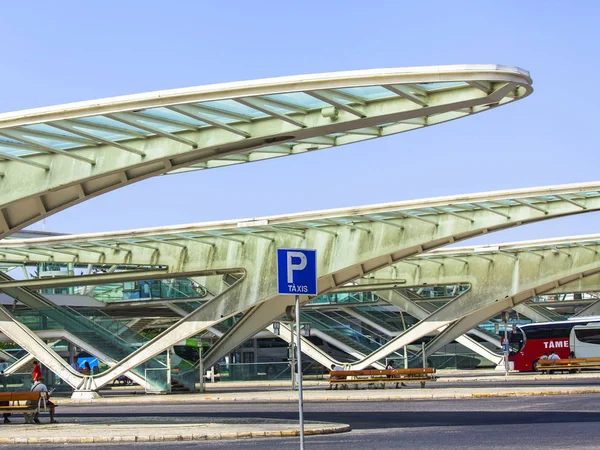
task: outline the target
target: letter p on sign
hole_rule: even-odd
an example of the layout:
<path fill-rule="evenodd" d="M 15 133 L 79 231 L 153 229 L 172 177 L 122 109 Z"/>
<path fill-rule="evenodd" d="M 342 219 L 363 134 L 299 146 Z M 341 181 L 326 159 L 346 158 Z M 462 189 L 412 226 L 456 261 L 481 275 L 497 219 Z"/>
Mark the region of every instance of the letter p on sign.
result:
<path fill-rule="evenodd" d="M 306 268 L 307 264 L 307 258 L 304 253 L 297 251 L 287 251 L 287 283 L 290 284 L 294 282 L 294 271 L 300 271 Z M 299 263 L 295 264 L 293 261 L 294 258 L 299 259 Z"/>

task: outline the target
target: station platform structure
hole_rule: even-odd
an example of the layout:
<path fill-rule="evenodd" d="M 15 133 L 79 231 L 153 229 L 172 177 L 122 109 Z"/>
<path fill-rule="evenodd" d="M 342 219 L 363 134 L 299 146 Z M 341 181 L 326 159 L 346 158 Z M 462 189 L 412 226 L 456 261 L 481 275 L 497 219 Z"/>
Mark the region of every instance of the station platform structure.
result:
<path fill-rule="evenodd" d="M 158 175 L 191 170 L 205 170 L 299 154 L 412 131 L 490 110 L 525 98 L 533 92 L 530 74 L 519 68 L 495 65 L 459 65 L 358 71 L 288 77 L 164 91 L 0 114 L 0 167 L 2 190 L 0 197 L 0 291 L 14 301 L 12 309 L 0 306 L 0 331 L 75 389 L 76 394 L 87 396 L 123 374 L 152 389 L 161 383 L 165 365 L 171 367 L 169 348 L 190 337 L 210 333 L 218 337 L 202 360 L 208 368 L 283 316 L 291 300 L 277 295 L 272 264 L 276 248 L 318 248 L 318 297 L 340 294 L 349 288 L 371 292 L 370 282 L 393 284 L 379 300 L 403 311 L 418 322 L 398 330 L 381 325 L 381 311 L 352 308 L 324 314 L 306 306 L 307 319 L 332 333 L 342 316 L 345 324 L 360 322 L 362 329 L 377 330 L 378 347 L 354 348 L 353 368 L 368 367 L 428 336 L 437 336 L 425 348 L 429 355 L 456 339 L 474 347 L 479 343 L 464 335 L 507 308 L 527 308 L 526 301 L 547 293 L 594 292 L 597 266 L 594 238 L 573 238 L 564 242 L 516 244 L 512 247 L 452 250 L 459 253 L 436 253 L 442 247 L 499 230 L 600 209 L 600 183 L 590 183 L 455 196 L 268 217 L 84 235 L 15 235 L 19 230 L 57 212 L 95 196 Z M 95 376 L 76 372 L 46 341 L 61 338 L 97 354 L 109 367 Z M 446 302 L 421 301 L 424 286 L 468 286 Z M 24 269 L 21 279 L 7 274 L 33 263 L 49 273 L 52 265 L 66 265 L 67 276 L 30 277 Z M 141 334 L 154 316 L 177 320 L 153 338 Z M 107 301 L 121 282 L 123 296 L 137 282 L 146 298 Z M 190 371 L 167 372 L 183 384 Z M 69 297 L 77 295 L 88 305 L 69 306 Z M 543 317 L 543 309 L 529 307 L 528 314 Z M 87 264 L 87 273 L 76 275 L 73 268 Z M 332 360 L 313 352 L 313 357 L 322 364 Z M 125 325 L 115 318 L 129 313 L 133 314 Z M 316 299 L 302 296 L 303 306 Z"/>

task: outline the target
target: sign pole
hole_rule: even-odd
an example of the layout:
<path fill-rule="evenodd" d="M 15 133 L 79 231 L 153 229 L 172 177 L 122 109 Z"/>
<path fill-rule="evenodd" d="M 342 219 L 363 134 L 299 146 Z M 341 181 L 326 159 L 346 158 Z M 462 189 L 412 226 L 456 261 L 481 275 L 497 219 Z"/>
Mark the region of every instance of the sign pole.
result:
<path fill-rule="evenodd" d="M 292 362 L 295 358 L 297 363 L 292 365 L 292 379 L 296 375 L 298 386 L 299 420 L 300 432 L 300 449 L 304 450 L 304 431 L 303 408 L 301 340 L 300 319 L 300 295 L 313 296 L 318 295 L 317 276 L 317 267 L 316 250 L 302 249 L 277 249 L 277 291 L 279 295 L 295 295 L 295 313 L 291 314 L 291 305 L 286 308 L 286 314 L 293 317 L 296 327 L 296 352 L 295 357 L 292 347 Z M 292 327 L 290 340 L 294 340 L 294 331 Z"/>
<path fill-rule="evenodd" d="M 291 391 L 295 390 L 296 385 L 295 372 L 295 366 L 296 362 L 295 349 L 294 344 L 295 346 L 294 331 L 294 322 L 289 322 L 290 329 L 290 333 L 291 337 L 290 342 L 290 349 L 289 351 L 290 355 L 291 381 Z"/>
<path fill-rule="evenodd" d="M 507 322 L 505 322 L 504 333 L 504 353 L 505 377 L 508 377 L 509 373 L 509 346 L 507 328 Z"/>
<path fill-rule="evenodd" d="M 302 356 L 301 349 L 300 317 L 299 296 L 296 294 L 295 299 L 296 333 L 297 359 L 298 374 L 297 376 L 298 388 L 299 410 L 300 439 L 300 449 L 304 450 L 304 432 L 303 409 L 303 397 L 302 382 L 303 378 L 302 373 L 302 364 L 301 360 Z"/>
<path fill-rule="evenodd" d="M 508 328 L 509 313 L 506 311 L 502 311 L 502 319 L 504 323 L 504 330 L 503 349 L 504 357 L 505 375 L 505 379 L 509 374 L 509 349 L 508 332 L 507 328 Z"/>

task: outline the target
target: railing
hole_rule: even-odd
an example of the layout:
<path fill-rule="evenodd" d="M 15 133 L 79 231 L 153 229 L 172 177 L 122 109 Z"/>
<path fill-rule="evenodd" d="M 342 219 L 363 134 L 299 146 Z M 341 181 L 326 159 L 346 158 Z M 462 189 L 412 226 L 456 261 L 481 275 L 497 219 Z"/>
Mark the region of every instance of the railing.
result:
<path fill-rule="evenodd" d="M 343 293 L 337 293 L 327 294 L 320 296 L 308 303 L 308 305 L 340 304 L 345 305 L 349 304 L 374 303 L 380 299 L 372 292 L 365 292 Z"/>
<path fill-rule="evenodd" d="M 429 287 L 409 288 L 408 290 L 413 292 L 417 295 L 422 299 L 438 299 L 442 298 L 455 297 L 459 295 L 468 290 L 470 286 L 467 284 L 458 284 L 460 285 L 438 286 Z"/>
<path fill-rule="evenodd" d="M 240 363 L 220 364 L 214 379 L 224 382 L 255 381 L 291 381 L 291 368 L 289 363 L 284 362 L 278 363 Z M 308 379 L 324 379 L 324 374 L 329 372 L 320 364 L 316 363 L 305 363 L 302 368 L 303 378 Z"/>
<path fill-rule="evenodd" d="M 207 292 L 205 288 L 196 284 L 188 279 L 178 279 L 174 280 L 150 280 L 144 281 L 126 282 L 118 284 L 112 284 L 110 289 L 108 290 L 101 286 L 97 286 L 91 295 L 98 300 L 106 302 L 127 300 L 144 299 L 173 299 L 196 298 L 202 298 L 206 296 Z"/>
<path fill-rule="evenodd" d="M 306 321 L 310 321 L 315 329 L 318 329 L 345 344 L 365 354 L 369 354 L 378 350 L 390 340 L 377 331 L 372 329 L 364 324 L 356 324 L 357 319 L 353 317 L 342 316 L 339 313 L 330 311 L 326 314 L 316 310 L 314 311 L 306 311 L 302 314 Z M 369 335 L 360 332 L 350 326 L 349 322 L 353 323 L 363 331 L 369 329 Z"/>
<path fill-rule="evenodd" d="M 404 324 L 409 321 L 408 327 L 413 324 L 414 320 L 411 315 L 405 314 L 403 323 L 403 319 L 398 312 L 391 313 L 391 312 L 379 309 L 377 310 L 370 306 L 365 306 L 363 307 L 355 307 L 356 311 L 367 319 L 392 332 L 400 332 L 405 331 Z"/>
<path fill-rule="evenodd" d="M 170 392 L 171 388 L 168 373 L 169 372 L 167 368 L 146 368 L 144 372 L 144 376 L 147 382 L 146 393 L 166 393 Z"/>
<path fill-rule="evenodd" d="M 0 375 L 0 392 L 19 392 L 30 391 L 32 384 L 31 372 L 23 373 L 18 372 L 6 375 L 6 374 Z M 45 384 L 49 389 L 53 389 L 57 393 L 68 393 L 72 392 L 71 386 L 50 371 L 46 371 Z"/>
<path fill-rule="evenodd" d="M 491 367 L 489 361 L 474 353 L 456 354 L 436 354 L 428 356 L 426 362 L 426 366 L 440 370 L 469 370 L 484 367 Z M 414 368 L 423 367 L 423 363 L 422 356 L 419 355 L 408 358 L 408 368 Z M 404 368 L 404 358 L 386 358 L 393 363 L 395 368 Z"/>
<path fill-rule="evenodd" d="M 50 330 L 54 329 L 67 331 L 114 360 L 118 361 L 126 357 L 147 340 L 140 342 L 127 342 L 122 335 L 118 335 L 109 329 L 105 329 L 104 325 L 115 328 L 123 325 L 108 321 L 103 324 L 92 322 L 88 318 L 69 308 L 55 308 L 24 309 L 15 311 L 15 316 L 19 321 L 33 331 Z M 133 369 L 138 375 L 144 376 L 144 368 L 165 368 L 165 363 L 156 357 Z"/>

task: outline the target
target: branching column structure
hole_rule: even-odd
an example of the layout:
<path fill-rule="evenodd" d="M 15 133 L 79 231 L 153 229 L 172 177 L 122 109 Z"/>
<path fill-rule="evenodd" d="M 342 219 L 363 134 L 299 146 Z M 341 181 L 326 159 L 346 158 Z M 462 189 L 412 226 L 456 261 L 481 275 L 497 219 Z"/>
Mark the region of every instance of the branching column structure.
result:
<path fill-rule="evenodd" d="M 586 278 L 590 277 L 591 284 L 598 280 L 594 278 L 600 272 L 599 243 L 596 238 L 585 239 L 586 245 L 575 239 L 563 248 L 565 241 L 547 241 L 541 244 L 507 245 L 500 248 L 480 247 L 446 250 L 430 253 L 427 258 L 409 259 L 400 264 L 408 284 L 413 286 L 470 283 L 471 289 L 436 311 L 375 353 L 354 366 L 358 368 L 366 367 L 374 361 L 440 328 L 446 327 L 425 349 L 428 355 L 485 321 L 536 296 L 561 289 L 570 291 L 582 288 Z M 378 272 L 375 276 L 386 280 L 393 272 L 392 267 Z M 411 268 L 407 264 L 417 264 Z"/>
<path fill-rule="evenodd" d="M 256 219 L 249 221 L 175 227 L 103 234 L 6 241 L 0 247 L 0 258 L 20 259 L 15 250 L 30 260 L 66 262 L 80 262 L 114 264 L 157 265 L 166 267 L 163 278 L 230 273 L 244 274 L 226 290 L 104 373 L 94 378 L 93 389 L 101 386 L 180 341 L 240 312 L 245 312 L 244 316 L 217 344 L 205 358 L 208 366 L 283 314 L 291 299 L 276 295 L 275 252 L 277 248 L 287 247 L 318 248 L 319 290 L 321 294 L 401 261 L 408 262 L 388 269 L 384 276 L 388 279 L 404 279 L 407 284 L 420 284 L 422 280 L 414 274 L 417 268 L 433 266 L 438 272 L 450 263 L 433 262 L 430 256 L 417 256 L 428 250 L 489 232 L 541 220 L 600 209 L 599 185 L 589 184 L 484 194 L 381 205 L 376 206 Z M 465 300 L 457 300 L 442 309 L 457 318 L 465 312 L 452 306 Z M 438 282 L 448 284 L 461 281 L 477 284 L 476 278 L 446 280 L 443 276 Z M 475 266 L 448 256 L 448 260 L 460 266 Z M 63 249 L 76 246 L 77 257 L 67 254 Z M 428 332 L 448 324 L 448 319 L 444 319 Z M 41 249 L 52 253 L 52 257 L 35 254 Z M 501 258 L 513 260 L 511 256 L 500 254 Z M 64 283 L 78 280 L 46 281 Z M 22 284 L 40 282 L 23 280 Z M 122 273 L 105 276 L 128 276 Z M 8 285 L 0 283 L 0 291 Z M 405 267 L 415 268 L 412 273 Z M 528 253 L 529 257 L 542 258 Z"/>

